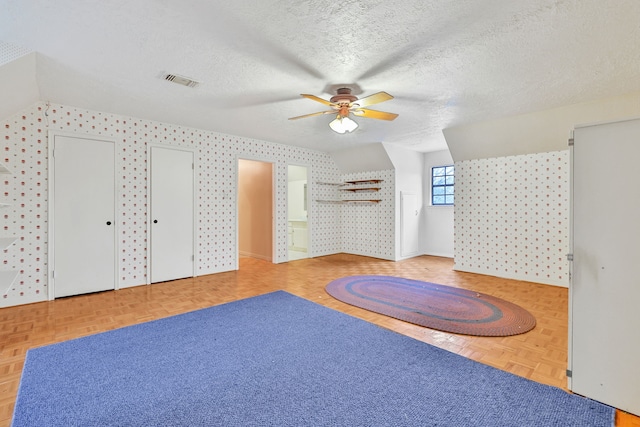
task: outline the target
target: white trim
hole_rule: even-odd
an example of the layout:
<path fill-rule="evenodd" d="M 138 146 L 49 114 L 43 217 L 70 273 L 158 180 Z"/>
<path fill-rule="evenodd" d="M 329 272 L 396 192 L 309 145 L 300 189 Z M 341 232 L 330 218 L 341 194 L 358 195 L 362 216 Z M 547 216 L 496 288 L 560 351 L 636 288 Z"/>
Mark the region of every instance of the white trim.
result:
<path fill-rule="evenodd" d="M 152 236 L 151 229 L 151 171 L 152 167 L 151 156 L 152 147 L 189 152 L 193 154 L 192 183 L 193 192 L 192 197 L 192 214 L 193 218 L 192 237 L 193 246 L 192 249 L 193 260 L 192 267 L 192 277 L 197 277 L 197 265 L 198 261 L 197 252 L 198 241 L 197 236 L 197 195 L 198 191 L 196 173 L 198 167 L 197 158 L 197 150 L 194 148 L 181 147 L 168 144 L 156 143 L 148 143 L 147 146 L 147 205 L 146 215 L 147 231 L 147 238 L 146 247 L 148 256 L 145 267 L 146 271 L 146 285 L 151 284 L 151 240 Z"/>
<path fill-rule="evenodd" d="M 47 134 L 48 156 L 48 187 L 47 216 L 48 222 L 47 253 L 47 300 L 55 300 L 55 281 L 53 275 L 55 267 L 55 237 L 54 228 L 55 222 L 54 218 L 55 196 L 55 168 L 54 145 L 56 136 L 64 137 L 93 140 L 112 143 L 114 152 L 114 210 L 113 214 L 114 236 L 114 290 L 120 289 L 119 271 L 120 247 L 118 236 L 119 236 L 119 220 L 121 216 L 120 204 L 118 203 L 117 178 L 116 142 L 115 138 L 98 135 L 59 131 L 50 129 Z"/>

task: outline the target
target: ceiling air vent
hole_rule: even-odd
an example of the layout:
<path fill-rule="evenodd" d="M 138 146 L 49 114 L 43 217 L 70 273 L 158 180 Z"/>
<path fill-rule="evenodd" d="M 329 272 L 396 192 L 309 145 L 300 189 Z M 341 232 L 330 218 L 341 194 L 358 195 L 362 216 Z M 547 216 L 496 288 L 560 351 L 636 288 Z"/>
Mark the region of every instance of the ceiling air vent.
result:
<path fill-rule="evenodd" d="M 189 87 L 195 87 L 199 85 L 199 82 L 189 78 L 173 74 L 166 74 L 164 77 L 165 80 L 172 82 Z"/>

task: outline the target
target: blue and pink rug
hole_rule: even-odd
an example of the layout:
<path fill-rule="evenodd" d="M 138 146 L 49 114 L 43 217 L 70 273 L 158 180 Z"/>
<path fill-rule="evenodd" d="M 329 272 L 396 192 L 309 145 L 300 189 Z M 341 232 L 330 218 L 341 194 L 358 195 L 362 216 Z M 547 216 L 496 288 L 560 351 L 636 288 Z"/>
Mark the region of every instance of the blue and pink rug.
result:
<path fill-rule="evenodd" d="M 349 276 L 332 281 L 326 287 L 326 291 L 335 298 L 349 304 L 405 321 L 430 328 L 460 334 L 482 336 L 507 336 L 525 333 L 534 328 L 536 324 L 535 318 L 522 307 L 499 298 L 469 290 L 399 277 L 370 275 L 372 276 Z"/>

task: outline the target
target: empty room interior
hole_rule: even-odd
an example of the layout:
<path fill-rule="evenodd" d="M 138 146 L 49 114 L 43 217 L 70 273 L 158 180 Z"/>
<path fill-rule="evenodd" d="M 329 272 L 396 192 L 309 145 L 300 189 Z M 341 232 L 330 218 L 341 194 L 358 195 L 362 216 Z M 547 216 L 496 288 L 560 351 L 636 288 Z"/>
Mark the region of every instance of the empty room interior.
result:
<path fill-rule="evenodd" d="M 640 4 L 634 0 L 448 1 L 198 1 L 82 2 L 4 1 L 0 5 L 0 248 L 0 425 L 18 425 L 31 414 L 15 402 L 49 380 L 37 377 L 22 385 L 34 349 L 204 309 L 262 297 L 281 291 L 479 363 L 616 409 L 612 426 L 640 426 L 639 282 L 632 267 L 640 255 L 639 196 L 640 169 L 634 165 L 640 151 Z M 379 276 L 437 284 L 506 300 L 528 311 L 536 321 L 527 332 L 484 337 L 427 327 L 335 299 L 324 287 L 344 278 Z M 285 418 L 265 425 L 289 425 Z M 338 419 L 326 425 L 354 425 Z"/>

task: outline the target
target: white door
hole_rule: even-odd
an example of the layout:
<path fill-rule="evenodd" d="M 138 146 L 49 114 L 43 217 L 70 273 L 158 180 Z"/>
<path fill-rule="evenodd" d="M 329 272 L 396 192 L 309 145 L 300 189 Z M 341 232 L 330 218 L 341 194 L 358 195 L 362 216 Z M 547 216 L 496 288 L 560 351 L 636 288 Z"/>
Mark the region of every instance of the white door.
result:
<path fill-rule="evenodd" d="M 50 266 L 55 297 L 60 297 L 106 290 L 115 288 L 116 251 L 115 246 L 115 215 L 114 142 L 69 136 L 53 135 L 53 212 L 51 217 L 53 225 L 53 252 L 50 259 L 54 265 Z"/>
<path fill-rule="evenodd" d="M 401 256 L 408 256 L 417 254 L 419 251 L 419 212 L 417 204 L 417 196 L 414 194 L 401 192 Z"/>
<path fill-rule="evenodd" d="M 633 413 L 640 415 L 640 317 L 640 283 L 636 267 L 640 257 L 640 193 L 636 187 L 640 180 L 640 169 L 637 164 L 640 153 L 640 120 L 636 120 L 575 129 L 573 155 L 573 273 L 570 304 L 571 318 L 571 346 L 570 368 L 572 372 L 571 391 Z"/>
<path fill-rule="evenodd" d="M 150 281 L 153 283 L 194 276 L 194 206 L 193 152 L 177 149 L 172 149 L 163 147 L 151 146 L 150 151 L 150 214 L 151 226 Z"/>

